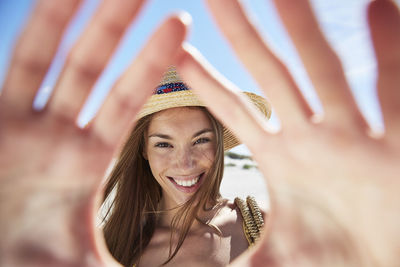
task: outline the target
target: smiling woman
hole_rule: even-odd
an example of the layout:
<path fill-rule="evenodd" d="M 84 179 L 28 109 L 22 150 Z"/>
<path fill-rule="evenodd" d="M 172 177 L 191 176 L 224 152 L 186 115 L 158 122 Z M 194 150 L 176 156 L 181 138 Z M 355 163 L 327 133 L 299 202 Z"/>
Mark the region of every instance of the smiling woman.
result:
<path fill-rule="evenodd" d="M 68 55 L 50 99 L 43 110 L 32 109 L 32 105 L 62 39 L 64 31 L 78 7 L 80 0 L 40 0 L 37 4 L 18 40 L 1 90 L 0 103 L 0 266 L 78 266 L 87 267 L 120 266 L 110 255 L 94 223 L 97 193 L 107 167 L 135 118 L 136 124 L 109 179 L 105 192 L 111 199 L 111 206 L 105 219 L 104 232 L 109 250 L 124 266 L 141 265 L 220 266 L 228 263 L 247 247 L 246 238 L 254 229 L 242 229 L 242 217 L 235 205 L 220 197 L 218 185 L 222 170 L 222 152 L 238 143 L 226 129 L 217 124 L 182 82 L 162 84 L 146 104 L 167 65 L 173 64 L 214 116 L 246 144 L 268 184 L 271 206 L 265 231 L 258 244 L 231 263 L 232 267 L 252 266 L 343 267 L 399 267 L 400 257 L 400 168 L 400 10 L 391 0 L 369 1 L 367 12 L 369 30 L 375 53 L 377 70 L 377 93 L 386 132 L 377 134 L 367 123 L 353 96 L 341 62 L 321 31 L 308 0 L 274 0 L 275 4 L 323 107 L 323 115 L 314 112 L 282 62 L 265 42 L 244 11 L 240 0 L 206 0 L 220 28 L 246 68 L 272 103 L 281 123 L 281 132 L 271 131 L 249 101 L 201 55 L 197 49 L 185 43 L 189 23 L 185 16 L 173 15 L 164 20 L 115 84 L 96 115 L 84 129 L 78 127 L 76 121 L 93 86 L 106 68 L 119 42 L 145 0 L 103 0 L 90 22 Z M 173 117 L 171 108 L 179 108 L 176 118 L 185 122 L 192 116 L 195 126 L 180 127 L 162 117 Z M 152 154 L 159 149 L 172 158 L 157 170 Z M 190 188 L 200 174 L 198 189 L 182 201 L 186 193 L 178 188 Z M 246 218 L 254 207 L 237 201 Z M 203 133 L 210 142 L 193 136 L 205 129 L 212 129 L 212 133 Z M 152 146 L 154 133 L 171 139 L 159 138 L 158 146 Z M 213 47 L 217 45 L 209 35 L 205 40 Z M 261 98 L 248 95 L 254 105 Z M 208 148 L 214 149 L 213 157 L 207 155 Z M 184 165 L 192 171 L 178 171 Z M 160 16 L 148 16 L 154 22 Z"/>
<path fill-rule="evenodd" d="M 216 147 L 214 134 L 218 129 L 212 130 L 211 122 L 205 111 L 197 108 L 182 107 L 178 107 L 159 112 L 153 118 L 149 126 L 149 134 L 144 152 L 145 157 L 148 161 L 154 177 L 161 186 L 166 194 L 164 195 L 163 202 L 167 202 L 170 197 L 173 205 L 166 209 L 172 208 L 178 204 L 182 204 L 189 200 L 190 196 L 197 191 L 203 181 L 204 174 L 210 171 L 214 160 Z"/>
<path fill-rule="evenodd" d="M 206 108 L 180 79 L 172 66 L 167 72 L 159 87 L 138 115 L 136 124 L 124 146 L 106 185 L 104 200 L 111 202 L 104 218 L 104 233 L 107 245 L 113 256 L 125 266 L 159 266 L 163 264 L 180 265 L 201 263 L 206 266 L 226 266 L 253 243 L 249 236 L 249 229 L 245 227 L 244 218 L 236 204 L 220 196 L 220 189 L 224 165 L 224 151 L 238 144 L 238 140 L 210 114 Z M 254 104 L 269 118 L 270 110 L 268 103 L 262 98 L 253 94 L 247 94 Z M 204 255 L 213 255 L 205 259 Z M 113 189 L 117 193 L 112 196 Z"/>

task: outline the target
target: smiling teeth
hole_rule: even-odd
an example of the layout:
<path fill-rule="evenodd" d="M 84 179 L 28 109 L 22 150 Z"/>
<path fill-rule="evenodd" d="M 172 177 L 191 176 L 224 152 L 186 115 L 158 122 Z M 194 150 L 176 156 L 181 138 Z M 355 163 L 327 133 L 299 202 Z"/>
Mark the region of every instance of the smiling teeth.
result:
<path fill-rule="evenodd" d="M 199 176 L 195 178 L 194 178 L 191 180 L 178 180 L 174 179 L 174 180 L 178 185 L 186 187 L 190 187 L 196 184 L 199 180 Z"/>

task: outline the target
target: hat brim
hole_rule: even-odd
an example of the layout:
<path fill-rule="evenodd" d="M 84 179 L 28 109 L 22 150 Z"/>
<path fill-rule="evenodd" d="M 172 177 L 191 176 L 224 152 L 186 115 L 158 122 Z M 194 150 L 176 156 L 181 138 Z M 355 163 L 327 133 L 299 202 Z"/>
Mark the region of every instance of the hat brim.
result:
<path fill-rule="evenodd" d="M 180 107 L 195 106 L 208 107 L 204 103 L 200 101 L 196 95 L 190 90 L 186 90 L 182 91 L 172 92 L 169 93 L 152 95 L 148 101 L 146 102 L 141 111 L 137 114 L 137 120 L 151 114 L 164 110 L 172 108 Z M 247 92 L 242 92 L 258 109 L 268 120 L 271 115 L 271 107 L 269 103 L 264 98 L 253 93 Z M 240 144 L 242 144 L 231 131 L 223 124 L 223 130 L 224 150 L 226 151 Z"/>

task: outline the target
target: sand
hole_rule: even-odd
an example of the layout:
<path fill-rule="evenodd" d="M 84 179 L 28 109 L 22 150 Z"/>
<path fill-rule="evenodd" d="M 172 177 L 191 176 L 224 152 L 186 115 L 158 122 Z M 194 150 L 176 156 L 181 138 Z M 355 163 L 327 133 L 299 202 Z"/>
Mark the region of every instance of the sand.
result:
<path fill-rule="evenodd" d="M 225 158 L 225 164 L 224 175 L 221 186 L 221 192 L 222 196 L 229 199 L 233 201 L 235 197 L 240 197 L 244 199 L 249 195 L 255 197 L 260 206 L 265 209 L 269 208 L 268 194 L 266 184 L 262 175 L 256 166 L 256 163 L 248 159 L 236 160 L 226 157 Z M 244 169 L 247 167 L 249 169 Z"/>

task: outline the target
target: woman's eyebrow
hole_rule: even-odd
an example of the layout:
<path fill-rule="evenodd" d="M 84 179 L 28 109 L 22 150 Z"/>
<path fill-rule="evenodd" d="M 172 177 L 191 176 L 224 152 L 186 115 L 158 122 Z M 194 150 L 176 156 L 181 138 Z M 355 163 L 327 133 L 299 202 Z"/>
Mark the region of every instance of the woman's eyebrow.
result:
<path fill-rule="evenodd" d="M 156 134 L 149 135 L 149 139 L 151 137 L 157 137 L 170 140 L 173 138 L 168 135 L 164 134 L 154 133 Z"/>
<path fill-rule="evenodd" d="M 174 139 L 172 137 L 166 134 L 157 133 L 153 133 L 155 134 L 152 134 L 148 136 L 149 138 L 154 137 L 156 137 L 170 140 Z M 194 138 L 205 133 L 209 132 L 213 132 L 213 130 L 208 128 L 204 128 L 206 129 L 203 129 L 195 133 L 192 138 Z"/>
<path fill-rule="evenodd" d="M 193 139 L 194 138 L 202 134 L 209 132 L 213 132 L 213 130 L 208 128 L 206 128 L 204 129 L 199 131 L 193 135 Z"/>

